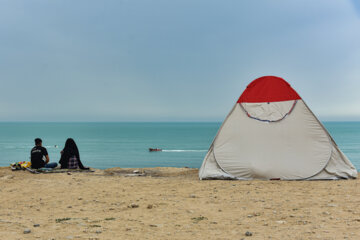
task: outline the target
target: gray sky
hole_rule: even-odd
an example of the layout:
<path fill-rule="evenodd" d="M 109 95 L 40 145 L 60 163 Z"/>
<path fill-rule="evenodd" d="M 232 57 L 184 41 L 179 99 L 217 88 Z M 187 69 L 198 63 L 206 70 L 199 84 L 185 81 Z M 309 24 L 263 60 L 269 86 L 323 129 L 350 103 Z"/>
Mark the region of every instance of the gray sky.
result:
<path fill-rule="evenodd" d="M 245 0 L 241 1 L 181 0 L 133 0 L 123 1 L 59 0 L 55 1 L 41 0 L 0 0 L 0 121 L 222 121 L 249 82 L 262 75 L 277 75 L 288 81 L 322 120 L 360 120 L 360 1 L 324 0 L 273 0 L 263 1 Z"/>

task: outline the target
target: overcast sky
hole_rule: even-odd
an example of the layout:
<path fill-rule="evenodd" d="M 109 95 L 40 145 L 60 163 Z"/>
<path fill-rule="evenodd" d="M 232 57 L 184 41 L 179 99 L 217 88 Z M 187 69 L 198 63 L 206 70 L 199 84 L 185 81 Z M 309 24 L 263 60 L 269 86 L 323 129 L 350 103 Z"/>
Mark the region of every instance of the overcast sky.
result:
<path fill-rule="evenodd" d="M 360 120 L 360 1 L 328 0 L 258 0 L 229 1 L 193 0 L 116 0 L 112 1 L 70 0 L 0 0 L 0 121 L 222 121 L 247 85 L 256 78 L 265 75 L 274 75 L 282 77 L 290 83 L 321 120 Z"/>

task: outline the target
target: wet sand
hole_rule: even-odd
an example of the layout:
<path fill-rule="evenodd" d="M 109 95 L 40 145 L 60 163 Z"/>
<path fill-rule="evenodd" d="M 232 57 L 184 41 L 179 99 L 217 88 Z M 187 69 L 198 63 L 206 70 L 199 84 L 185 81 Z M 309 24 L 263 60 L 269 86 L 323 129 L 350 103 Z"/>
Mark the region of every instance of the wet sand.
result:
<path fill-rule="evenodd" d="M 116 168 L 96 171 L 92 173 L 79 173 L 33 174 L 23 171 L 12 172 L 9 168 L 0 168 L 0 239 L 174 239 L 326 239 L 360 239 L 360 180 L 325 181 L 199 181 L 197 177 L 197 169 L 175 168 L 162 168 L 140 169 L 139 173 L 133 175 L 133 169 L 124 169 Z M 30 229 L 30 233 L 23 232 Z"/>

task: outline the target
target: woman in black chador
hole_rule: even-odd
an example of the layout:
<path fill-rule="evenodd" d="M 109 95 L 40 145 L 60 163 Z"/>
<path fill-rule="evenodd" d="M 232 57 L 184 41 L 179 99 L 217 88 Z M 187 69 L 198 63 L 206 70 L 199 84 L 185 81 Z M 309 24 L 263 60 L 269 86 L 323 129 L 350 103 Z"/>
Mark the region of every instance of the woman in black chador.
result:
<path fill-rule="evenodd" d="M 84 167 L 80 160 L 79 152 L 77 146 L 75 142 L 72 138 L 68 138 L 66 141 L 64 149 L 61 152 L 61 158 L 59 162 L 61 164 L 61 168 L 64 169 L 79 169 L 77 168 L 84 169 L 90 169 Z"/>

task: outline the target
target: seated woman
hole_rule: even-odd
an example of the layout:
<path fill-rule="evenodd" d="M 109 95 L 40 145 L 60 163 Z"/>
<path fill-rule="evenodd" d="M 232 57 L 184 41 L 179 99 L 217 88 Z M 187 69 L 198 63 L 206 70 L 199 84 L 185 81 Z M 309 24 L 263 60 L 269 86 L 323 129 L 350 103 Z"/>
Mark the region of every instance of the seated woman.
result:
<path fill-rule="evenodd" d="M 77 168 L 84 169 L 90 169 L 84 167 L 80 160 L 79 152 L 77 146 L 75 142 L 72 138 L 68 138 L 66 141 L 64 149 L 61 152 L 61 158 L 59 162 L 61 164 L 61 168 L 64 169 L 79 169 Z"/>

